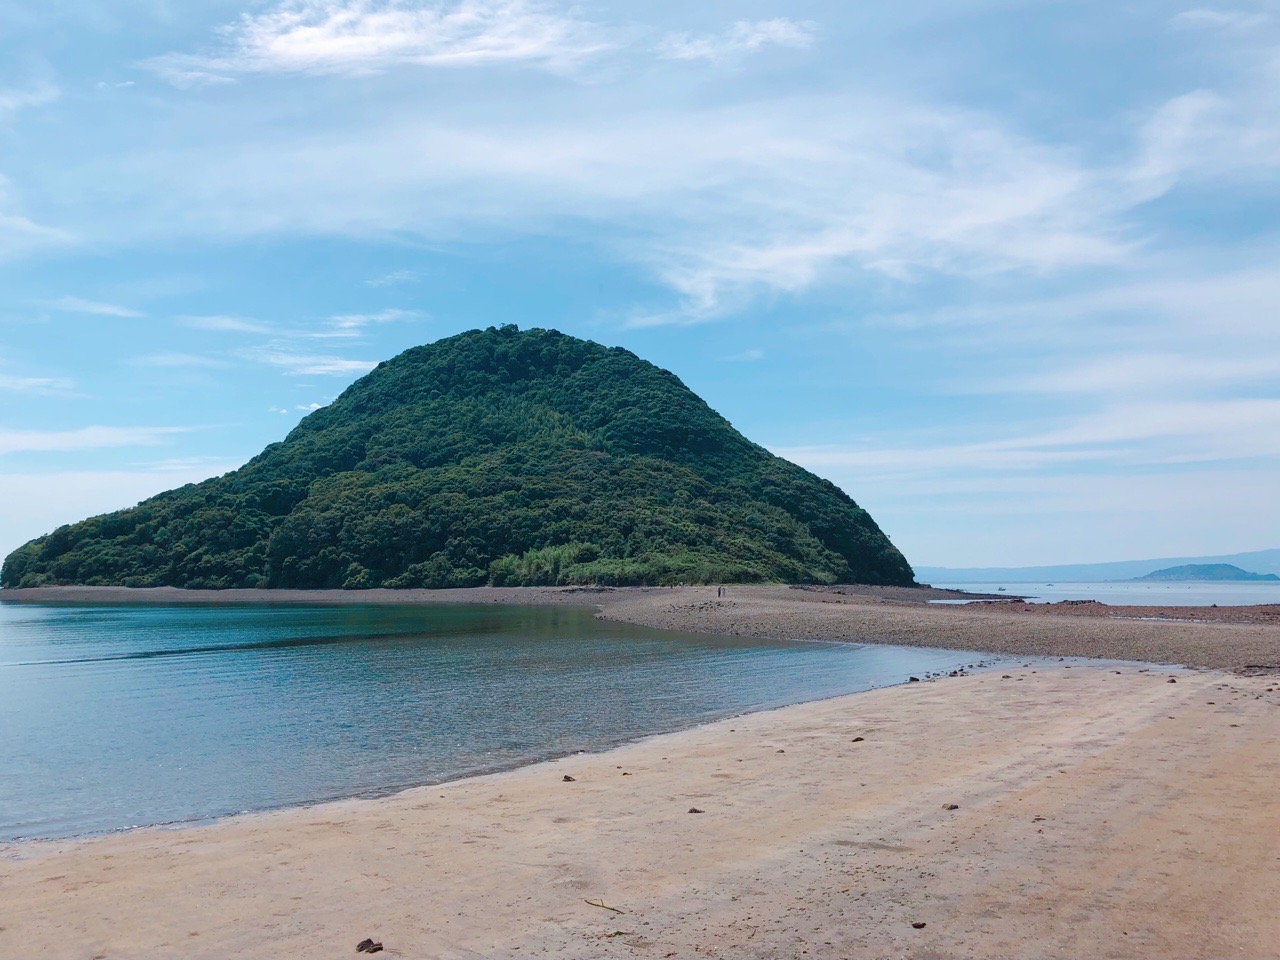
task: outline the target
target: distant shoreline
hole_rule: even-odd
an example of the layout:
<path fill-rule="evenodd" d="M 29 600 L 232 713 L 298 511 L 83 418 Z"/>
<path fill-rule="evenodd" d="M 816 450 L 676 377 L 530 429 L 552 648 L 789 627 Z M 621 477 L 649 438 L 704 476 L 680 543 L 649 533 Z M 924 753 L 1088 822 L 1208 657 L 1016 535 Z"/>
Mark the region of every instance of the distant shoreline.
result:
<path fill-rule="evenodd" d="M 873 587 L 869 586 L 805 587 L 730 585 L 718 596 L 718 587 L 634 588 L 556 587 L 488 587 L 446 590 L 184 590 L 176 588 L 56 587 L 0 590 L 0 602 L 30 603 L 265 604 L 493 604 L 570 606 L 593 609 L 601 618 L 687 632 L 779 639 L 810 639 L 947 648 L 1032 656 L 1069 656 L 1165 663 L 1249 673 L 1280 671 L 1280 605 L 1228 607 L 1123 607 L 1092 603 L 1036 605 L 999 600 L 958 606 L 930 604 L 937 599 L 973 599 L 972 595 L 929 588 Z"/>

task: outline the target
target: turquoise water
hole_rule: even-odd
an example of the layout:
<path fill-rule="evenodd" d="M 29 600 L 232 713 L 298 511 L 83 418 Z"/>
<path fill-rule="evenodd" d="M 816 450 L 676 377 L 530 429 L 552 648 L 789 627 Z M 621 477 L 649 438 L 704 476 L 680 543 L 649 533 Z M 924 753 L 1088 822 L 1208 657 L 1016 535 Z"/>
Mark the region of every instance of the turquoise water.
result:
<path fill-rule="evenodd" d="M 27 606 L 0 603 L 0 840 L 78 835 L 152 824 L 172 823 L 357 795 L 373 795 L 609 745 L 742 712 L 862 690 L 979 662 L 976 654 L 925 649 L 714 638 L 601 622 L 582 610 L 507 607 Z"/>

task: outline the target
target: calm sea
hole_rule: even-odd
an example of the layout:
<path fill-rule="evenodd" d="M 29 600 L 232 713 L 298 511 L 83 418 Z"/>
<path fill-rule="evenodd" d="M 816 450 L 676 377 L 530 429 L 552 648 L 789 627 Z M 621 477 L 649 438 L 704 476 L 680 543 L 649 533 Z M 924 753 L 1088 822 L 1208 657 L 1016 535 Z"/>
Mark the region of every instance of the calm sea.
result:
<path fill-rule="evenodd" d="M 355 795 L 373 795 L 609 745 L 742 712 L 853 692 L 978 662 L 978 654 L 882 646 L 760 641 L 679 634 L 599 621 L 583 610 L 507 607 L 27 606 L 0 603 L 0 840 L 78 835 L 142 825 L 181 822 Z"/>
<path fill-rule="evenodd" d="M 1120 582 L 1075 583 L 1017 582 L 951 582 L 933 584 L 939 588 L 985 593 L 1005 592 L 1012 596 L 1022 596 L 1033 602 L 1049 603 L 1064 600 L 1094 600 L 1114 605 L 1185 606 L 1280 604 L 1280 582 L 1224 582 L 1196 581 L 1172 583 L 1148 583 Z"/>

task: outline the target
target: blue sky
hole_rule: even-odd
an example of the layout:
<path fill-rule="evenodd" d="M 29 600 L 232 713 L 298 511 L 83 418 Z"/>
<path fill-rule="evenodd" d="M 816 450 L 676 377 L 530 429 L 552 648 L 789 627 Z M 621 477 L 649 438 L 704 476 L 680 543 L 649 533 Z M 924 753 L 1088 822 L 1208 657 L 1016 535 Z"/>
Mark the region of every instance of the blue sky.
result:
<path fill-rule="evenodd" d="M 0 0 L 0 553 L 56 526 L 239 465 L 382 358 L 460 330 L 503 322 L 552 327 L 630 349 L 675 372 L 751 438 L 837 482 L 866 507 L 917 565 L 1026 564 L 1228 552 L 1280 545 L 1280 4 L 977 2 L 560 2 L 545 0 Z"/>

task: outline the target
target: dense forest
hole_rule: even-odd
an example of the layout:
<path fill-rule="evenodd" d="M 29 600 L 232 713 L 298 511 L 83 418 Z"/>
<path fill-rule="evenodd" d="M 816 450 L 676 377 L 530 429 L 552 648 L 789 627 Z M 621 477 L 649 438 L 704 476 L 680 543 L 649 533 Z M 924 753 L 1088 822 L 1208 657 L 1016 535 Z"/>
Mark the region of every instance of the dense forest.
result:
<path fill-rule="evenodd" d="M 74 523 L 24 545 L 5 559 L 0 580 L 5 587 L 75 584 L 142 586 L 347 588 L 575 584 L 658 584 L 724 582 L 850 582 L 910 584 L 913 570 L 868 515 L 837 487 L 748 441 L 671 374 L 629 353 L 558 333 L 507 326 L 473 331 L 409 350 L 379 366 L 237 471 L 161 494 L 132 508 Z"/>

